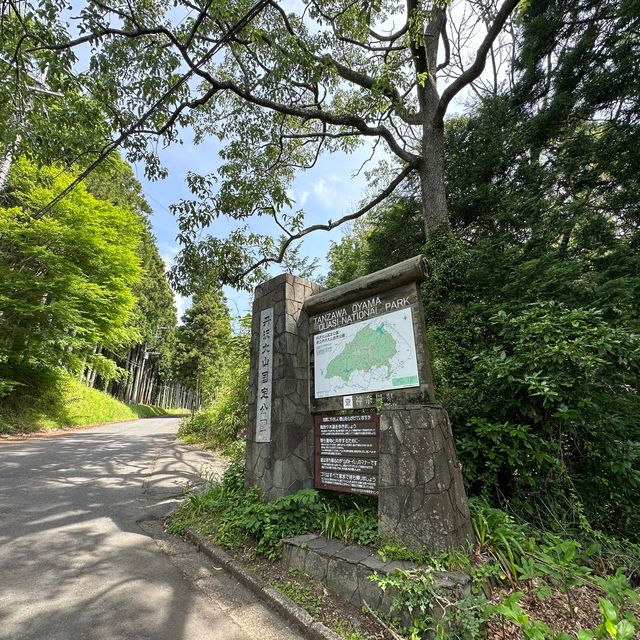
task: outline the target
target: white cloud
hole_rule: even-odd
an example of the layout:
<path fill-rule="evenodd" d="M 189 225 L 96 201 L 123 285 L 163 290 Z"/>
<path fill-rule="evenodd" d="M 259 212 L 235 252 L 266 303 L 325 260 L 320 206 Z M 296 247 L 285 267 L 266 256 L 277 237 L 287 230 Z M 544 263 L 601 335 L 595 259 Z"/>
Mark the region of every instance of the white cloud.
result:
<path fill-rule="evenodd" d="M 293 189 L 287 191 L 288 198 L 295 204 L 291 206 L 296 205 L 300 207 L 304 206 L 309 196 L 309 191 L 305 190 L 299 192 Z"/>
<path fill-rule="evenodd" d="M 325 207 L 330 208 L 333 204 L 335 197 L 335 191 L 325 178 L 322 178 L 313 185 L 313 191 L 318 198 L 323 203 Z"/>
<path fill-rule="evenodd" d="M 177 311 L 178 324 L 182 324 L 182 318 L 187 308 L 191 303 L 191 298 L 183 296 L 174 291 L 174 301 Z"/>
<path fill-rule="evenodd" d="M 179 251 L 179 247 L 165 242 L 159 242 L 158 247 L 160 251 L 160 256 L 165 266 L 165 271 L 168 271 L 171 267 L 176 256 Z"/>

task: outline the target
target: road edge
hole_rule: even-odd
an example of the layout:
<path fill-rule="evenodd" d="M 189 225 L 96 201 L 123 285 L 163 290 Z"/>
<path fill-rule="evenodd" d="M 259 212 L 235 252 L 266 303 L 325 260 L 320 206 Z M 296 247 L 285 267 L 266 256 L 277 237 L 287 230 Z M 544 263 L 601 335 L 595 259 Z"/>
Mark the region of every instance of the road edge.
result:
<path fill-rule="evenodd" d="M 40 430 L 29 432 L 24 432 L 13 434 L 0 434 L 0 445 L 5 444 L 11 444 L 35 440 L 39 440 L 70 435 L 77 433 L 94 429 L 103 426 L 132 423 L 141 420 L 174 418 L 181 419 L 190 414 L 161 414 L 152 416 L 140 417 L 96 423 Z"/>
<path fill-rule="evenodd" d="M 219 547 L 213 544 L 204 536 L 191 527 L 187 527 L 185 531 L 186 538 L 195 545 L 198 550 L 202 552 L 232 575 L 240 582 L 268 604 L 284 618 L 304 631 L 308 638 L 315 640 L 343 640 L 340 636 L 320 622 L 314 619 L 306 610 L 299 606 L 291 599 L 272 587 L 259 577 L 253 574 Z"/>

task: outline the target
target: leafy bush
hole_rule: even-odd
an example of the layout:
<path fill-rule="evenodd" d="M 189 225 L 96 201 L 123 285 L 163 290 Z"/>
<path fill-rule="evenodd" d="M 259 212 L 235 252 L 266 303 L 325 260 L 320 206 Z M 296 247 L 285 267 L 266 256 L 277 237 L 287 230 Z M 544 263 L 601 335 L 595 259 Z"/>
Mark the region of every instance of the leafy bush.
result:
<path fill-rule="evenodd" d="M 525 527 L 516 523 L 512 517 L 502 510 L 490 507 L 488 503 L 478 499 L 470 501 L 470 508 L 472 515 L 472 526 L 481 551 L 488 551 L 501 566 L 505 576 L 513 582 L 518 579 L 518 566 L 522 561 L 524 554 L 524 547 L 526 543 Z"/>
<path fill-rule="evenodd" d="M 636 392 L 640 367 L 640 336 L 606 322 L 601 312 L 591 309 L 572 309 L 557 303 L 534 303 L 517 313 L 499 312 L 491 318 L 487 329 L 493 333 L 493 345 L 473 357 L 471 368 L 457 383 L 455 418 L 458 422 L 460 456 L 464 460 L 466 475 L 474 491 L 514 501 L 520 510 L 532 517 L 539 517 L 533 507 L 541 502 L 573 506 L 564 496 L 575 489 L 593 526 L 637 538 L 640 527 L 640 514 L 635 506 L 635 498 L 640 491 L 640 458 L 638 444 L 637 413 L 640 407 Z"/>
<path fill-rule="evenodd" d="M 458 638 L 471 640 L 485 637 L 485 625 L 498 616 L 506 619 L 519 627 L 525 640 L 568 640 L 575 637 L 553 629 L 545 621 L 533 619 L 521 604 L 525 591 L 534 594 L 536 603 L 555 595 L 553 608 L 557 607 L 558 595 L 564 594 L 571 618 L 575 619 L 574 594 L 588 589 L 594 604 L 598 601 L 601 621 L 594 629 L 581 629 L 577 637 L 582 640 L 625 638 L 629 640 L 640 626 L 637 609 L 640 598 L 621 569 L 613 575 L 596 575 L 604 569 L 593 543 L 585 549 L 581 542 L 538 531 L 482 500 L 474 499 L 471 503 L 472 521 L 478 544 L 471 558 L 461 558 L 459 553 L 445 553 L 435 557 L 404 548 L 396 543 L 386 543 L 378 550 L 383 559 L 402 559 L 420 563 L 422 567 L 412 570 L 399 570 L 390 575 L 374 575 L 373 580 L 383 589 L 393 589 L 392 612 L 402 620 L 408 615 L 411 623 L 406 631 L 410 638 L 421 638 L 425 632 L 438 639 Z M 433 571 L 465 570 L 472 577 L 471 596 L 457 602 L 436 586 Z M 511 591 L 499 602 L 491 604 L 485 595 L 488 586 L 505 585 L 508 581 Z"/>
<path fill-rule="evenodd" d="M 525 640 L 573 640 L 574 636 L 561 632 L 556 632 L 541 620 L 531 620 L 520 605 L 519 601 L 523 594 L 519 592 L 510 593 L 501 603 L 489 607 L 487 611 L 500 615 L 514 623 L 521 629 Z M 578 640 L 632 640 L 635 635 L 636 627 L 627 617 L 620 618 L 620 611 L 609 601 L 605 599 L 599 599 L 599 606 L 601 621 L 595 630 L 581 629 L 578 633 Z"/>
<path fill-rule="evenodd" d="M 345 509 L 340 509 L 336 501 L 323 503 L 324 515 L 324 522 L 322 528 L 322 533 L 329 538 L 337 538 L 349 542 L 366 545 L 370 544 L 376 539 L 378 531 L 378 519 L 377 512 L 372 506 L 364 506 L 355 502 Z"/>
<path fill-rule="evenodd" d="M 409 570 L 397 569 L 394 573 L 385 575 L 375 573 L 369 578 L 384 591 L 388 589 L 393 590 L 394 595 L 390 607 L 392 614 L 399 617 L 405 614 L 409 615 L 411 622 L 405 633 L 412 640 L 419 640 L 427 636 L 439 640 L 449 640 L 453 638 L 460 640 L 477 640 L 484 637 L 484 622 L 487 616 L 488 600 L 482 595 L 472 595 L 460 601 L 436 586 L 432 567 Z"/>
<path fill-rule="evenodd" d="M 376 513 L 372 499 L 363 496 L 337 495 L 308 489 L 265 503 L 256 487 L 244 489 L 244 470 L 241 464 L 231 464 L 220 483 L 210 486 L 202 494 L 190 496 L 175 513 L 168 529 L 176 534 L 192 524 L 211 536 L 216 543 L 229 547 L 241 547 L 253 539 L 256 552 L 272 560 L 280 556 L 282 538 L 323 530 L 326 535 L 350 542 L 379 542 L 379 555 L 386 559 L 404 559 L 422 564 L 421 569 L 397 571 L 390 575 L 376 575 L 374 579 L 382 589 L 393 589 L 392 610 L 397 617 L 408 613 L 411 623 L 407 632 L 410 638 L 419 638 L 426 632 L 441 640 L 452 638 L 474 640 L 484 637 L 485 627 L 494 617 L 501 616 L 519 626 L 525 638 L 533 640 L 567 640 L 567 634 L 554 631 L 544 621 L 531 619 L 520 604 L 523 594 L 518 589 L 532 592 L 540 599 L 564 592 L 570 613 L 574 612 L 573 595 L 577 587 L 589 589 L 600 597 L 601 622 L 594 630 L 580 630 L 582 640 L 633 637 L 638 621 L 635 611 L 640 599 L 622 570 L 606 576 L 608 564 L 602 561 L 602 549 L 595 544 L 587 545 L 577 540 L 539 531 L 483 500 L 471 499 L 472 521 L 478 544 L 471 558 L 461 551 L 450 551 L 436 556 L 408 549 L 393 541 L 381 541 L 377 538 Z M 465 570 L 472 577 L 471 596 L 458 601 L 435 585 L 434 571 Z M 492 606 L 486 596 L 487 586 L 509 582 L 512 592 L 502 601 Z M 303 597 L 304 593 L 297 584 L 282 583 L 281 587 L 293 597 Z"/>
<path fill-rule="evenodd" d="M 279 498 L 266 504 L 260 503 L 250 514 L 247 529 L 258 540 L 257 550 L 271 560 L 281 555 L 281 539 L 318 530 L 322 520 L 322 510 L 318 492 L 312 489 L 303 489 L 293 494 Z"/>
<path fill-rule="evenodd" d="M 281 554 L 281 539 L 320 529 L 323 512 L 318 492 L 312 489 L 305 489 L 265 504 L 255 486 L 244 490 L 244 470 L 241 464 L 234 463 L 227 469 L 220 484 L 213 485 L 200 495 L 192 496 L 180 506 L 174 515 L 169 530 L 178 534 L 188 526 L 200 523 L 212 535 L 215 542 L 228 547 L 241 546 L 249 536 L 255 540 L 257 552 L 274 561 Z"/>

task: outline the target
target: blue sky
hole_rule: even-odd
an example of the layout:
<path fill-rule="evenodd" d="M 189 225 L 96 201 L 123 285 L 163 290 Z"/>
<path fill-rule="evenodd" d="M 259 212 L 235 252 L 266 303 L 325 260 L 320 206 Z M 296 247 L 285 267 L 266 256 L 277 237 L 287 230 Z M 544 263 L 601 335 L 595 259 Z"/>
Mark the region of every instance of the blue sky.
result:
<path fill-rule="evenodd" d="M 189 142 L 161 150 L 160 157 L 169 172 L 169 176 L 163 180 L 151 182 L 144 177 L 144 168 L 140 165 L 134 168 L 148 201 L 153 210 L 151 221 L 161 255 L 168 266 L 179 250 L 176 220 L 169 210 L 170 205 L 191 196 L 184 180 L 189 170 L 203 173 L 215 171 L 219 163 L 218 152 L 220 145 L 216 139 L 196 147 Z M 364 194 L 366 182 L 363 171 L 358 176 L 354 175 L 371 153 L 364 146 L 349 156 L 339 153 L 321 157 L 316 167 L 308 172 L 300 173 L 294 183 L 291 194 L 296 203 L 294 209 L 304 209 L 306 224 L 315 224 L 338 218 L 355 210 Z M 319 258 L 319 275 L 325 275 L 328 269 L 326 255 L 332 241 L 339 240 L 343 232 L 342 228 L 329 232 L 315 232 L 302 241 L 300 252 L 302 257 Z M 225 292 L 232 315 L 243 315 L 250 310 L 252 297 L 249 293 L 226 288 Z M 215 223 L 214 235 L 224 236 L 238 224 L 221 219 Z M 176 302 L 179 316 L 183 313 L 190 301 L 176 295 Z M 261 232 L 267 231 L 263 221 L 252 220 L 248 223 Z M 272 275 L 277 275 L 280 271 L 276 265 L 271 270 Z M 373 168 L 371 162 L 364 169 Z"/>

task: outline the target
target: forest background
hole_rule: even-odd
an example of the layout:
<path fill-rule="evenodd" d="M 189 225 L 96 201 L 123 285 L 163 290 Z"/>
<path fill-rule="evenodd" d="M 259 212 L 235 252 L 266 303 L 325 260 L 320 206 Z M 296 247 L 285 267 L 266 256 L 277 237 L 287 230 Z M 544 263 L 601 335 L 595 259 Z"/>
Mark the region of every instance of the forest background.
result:
<path fill-rule="evenodd" d="M 7 413 L 52 397 L 71 377 L 105 390 L 124 401 L 202 409 L 183 429 L 183 433 L 240 458 L 245 425 L 249 335 L 246 321 L 233 324 L 219 286 L 226 283 L 249 287 L 269 275 L 268 264 L 281 264 L 299 275 L 314 277 L 314 261 L 290 250 L 314 228 L 294 206 L 288 191 L 297 172 L 313 166 L 320 152 L 348 153 L 364 139 L 389 146 L 367 178 L 370 197 L 353 213 L 319 226 L 352 225 L 329 250 L 326 286 L 334 286 L 422 252 L 434 271 L 422 290 L 438 399 L 449 410 L 468 492 L 544 528 L 640 542 L 640 425 L 639 416 L 640 167 L 640 6 L 637 1 L 530 2 L 468 3 L 472 10 L 459 30 L 446 4 L 407 3 L 417 12 L 393 37 L 372 30 L 393 3 L 309 3 L 308 16 L 341 36 L 331 54 L 321 55 L 329 40 L 283 13 L 276 3 L 261 3 L 271 11 L 242 23 L 249 2 L 173 16 L 162 2 L 126 9 L 89 3 L 81 12 L 83 30 L 67 33 L 55 2 L 28 13 L 17 3 L 3 4 L 0 104 L 3 147 L 12 167 L 0 197 L 0 391 Z M 188 175 L 192 195 L 175 206 L 182 251 L 169 277 L 175 289 L 195 297 L 182 326 L 177 326 L 172 292 L 147 219 L 151 211 L 128 165 L 111 151 L 121 145 L 129 161 L 146 161 L 150 178 L 165 175 L 153 147 L 176 142 L 189 126 L 199 141 L 212 136 L 226 142 L 217 175 Z M 465 41 L 478 56 L 485 41 L 468 30 L 499 25 L 483 55 L 487 72 L 469 73 L 478 58 L 463 56 Z M 465 105 L 445 118 L 447 104 L 428 102 L 447 95 L 448 86 L 466 90 Z M 93 47 L 90 69 L 81 79 L 73 73 L 74 51 L 87 43 Z M 240 224 L 223 239 L 209 233 L 224 213 Z M 179 88 L 150 115 L 148 109 L 164 95 L 167 77 Z M 34 87 L 60 95 L 34 99 Z M 416 91 L 418 111 L 406 97 Z M 447 87 L 437 94 L 436 78 Z M 441 170 L 440 183 L 428 182 Z"/>

